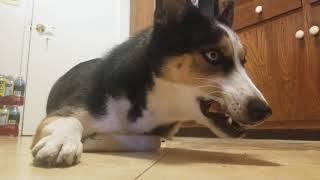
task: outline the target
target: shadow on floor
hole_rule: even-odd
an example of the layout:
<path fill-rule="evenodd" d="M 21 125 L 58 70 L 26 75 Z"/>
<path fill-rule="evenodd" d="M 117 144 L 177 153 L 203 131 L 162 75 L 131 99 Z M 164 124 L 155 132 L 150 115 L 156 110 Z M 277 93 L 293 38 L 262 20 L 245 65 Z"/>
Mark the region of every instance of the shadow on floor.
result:
<path fill-rule="evenodd" d="M 200 150 L 187 149 L 177 148 L 164 148 L 160 151 L 164 152 L 160 162 L 159 163 L 171 164 L 206 163 L 236 165 L 262 166 L 281 166 L 281 164 L 273 162 L 260 159 L 249 154 L 243 153 L 240 154 L 210 151 Z M 103 155 L 107 154 L 115 156 L 123 156 L 132 158 L 145 159 L 154 159 L 154 155 L 158 152 L 152 153 L 144 153 L 138 152 L 140 153 L 98 153 Z"/>
<path fill-rule="evenodd" d="M 170 151 L 169 152 L 166 156 L 161 162 L 162 163 L 174 164 L 197 163 L 211 163 L 218 164 L 241 165 L 264 166 L 281 166 L 281 164 L 256 158 L 249 154 L 244 153 L 240 154 L 233 153 L 217 152 L 212 151 L 196 150 L 189 149 L 173 148 L 166 148 Z"/>

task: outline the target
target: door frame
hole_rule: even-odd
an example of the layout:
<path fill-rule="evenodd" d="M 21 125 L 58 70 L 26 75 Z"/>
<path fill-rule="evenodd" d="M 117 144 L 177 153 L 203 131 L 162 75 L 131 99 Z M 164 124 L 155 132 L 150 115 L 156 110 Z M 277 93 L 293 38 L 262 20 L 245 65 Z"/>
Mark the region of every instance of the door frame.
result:
<path fill-rule="evenodd" d="M 30 54 L 31 45 L 32 27 L 33 19 L 33 15 L 34 1 L 36 0 L 25 0 L 26 5 L 24 26 L 22 43 L 21 58 L 21 65 L 20 70 L 21 74 L 20 74 L 23 78 L 25 82 L 26 86 L 27 85 L 28 67 L 29 58 Z M 19 128 L 19 136 L 22 135 L 23 126 L 24 122 L 24 118 L 25 106 L 23 105 L 21 109 L 21 113 Z M 26 100 L 27 99 L 23 100 L 26 101 Z"/>
<path fill-rule="evenodd" d="M 132 35 L 138 32 L 151 25 L 153 21 L 153 14 L 155 6 L 155 1 L 153 0 L 131 0 L 130 9 L 130 35 Z M 145 15 L 147 14 L 148 16 Z"/>

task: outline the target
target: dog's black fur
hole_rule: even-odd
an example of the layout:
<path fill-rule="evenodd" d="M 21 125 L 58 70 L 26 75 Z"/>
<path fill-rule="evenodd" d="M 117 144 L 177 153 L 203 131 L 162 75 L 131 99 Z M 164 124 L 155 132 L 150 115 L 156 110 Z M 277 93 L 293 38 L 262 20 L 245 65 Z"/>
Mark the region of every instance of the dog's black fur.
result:
<path fill-rule="evenodd" d="M 115 48 L 106 56 L 100 59 L 96 59 L 82 63 L 76 66 L 58 80 L 52 89 L 48 99 L 47 108 L 47 114 L 53 114 L 63 106 L 81 107 L 88 110 L 94 116 L 106 115 L 106 102 L 110 96 L 115 98 L 123 96 L 127 97 L 132 105 L 128 115 L 130 120 L 134 121 L 142 115 L 142 111 L 146 108 L 146 96 L 148 91 L 154 86 L 153 75 L 159 75 L 161 67 L 167 57 L 181 54 L 188 52 L 217 43 L 222 36 L 222 31 L 215 27 L 215 20 L 211 17 L 206 17 L 202 15 L 198 8 L 187 4 L 186 14 L 182 14 L 183 18 L 181 22 L 175 21 L 167 21 L 163 19 L 161 10 L 156 10 L 155 15 L 156 19 L 153 27 L 148 28 L 129 39 Z M 58 115 L 68 116 L 70 112 L 66 112 Z M 231 3 L 230 9 L 233 9 L 233 3 Z M 225 17 L 223 22 L 228 23 Z"/>

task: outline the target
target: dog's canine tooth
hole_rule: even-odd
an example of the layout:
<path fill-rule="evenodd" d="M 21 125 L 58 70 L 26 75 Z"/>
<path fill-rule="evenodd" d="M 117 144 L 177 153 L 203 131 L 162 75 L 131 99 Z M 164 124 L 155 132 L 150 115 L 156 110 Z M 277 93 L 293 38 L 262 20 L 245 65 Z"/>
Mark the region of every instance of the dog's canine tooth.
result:
<path fill-rule="evenodd" d="M 228 119 L 228 122 L 231 126 L 232 122 L 232 118 L 230 116 Z"/>

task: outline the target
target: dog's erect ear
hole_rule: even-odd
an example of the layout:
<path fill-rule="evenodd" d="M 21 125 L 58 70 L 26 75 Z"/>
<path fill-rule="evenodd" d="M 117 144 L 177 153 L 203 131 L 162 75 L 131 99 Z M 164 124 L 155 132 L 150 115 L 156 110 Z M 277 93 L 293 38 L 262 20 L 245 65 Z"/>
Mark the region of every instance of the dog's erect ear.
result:
<path fill-rule="evenodd" d="M 219 0 L 156 0 L 156 8 L 154 16 L 154 25 L 165 25 L 174 23 L 178 23 L 178 24 L 183 21 L 186 15 L 187 14 L 191 12 L 196 12 L 209 19 L 213 19 L 218 16 L 219 12 Z"/>
<path fill-rule="evenodd" d="M 213 19 L 218 16 L 219 12 L 219 1 L 217 0 L 199 0 L 197 1 L 198 3 L 198 7 L 201 14 L 206 17 L 210 19 Z"/>
<path fill-rule="evenodd" d="M 156 7 L 154 17 L 154 25 L 164 25 L 174 23 L 178 23 L 182 21 L 184 16 L 186 12 L 186 2 L 191 0 L 156 0 Z"/>
<path fill-rule="evenodd" d="M 220 11 L 219 15 L 217 19 L 221 22 L 229 26 L 230 28 L 233 24 L 234 10 L 234 0 L 220 0 L 219 7 L 220 5 Z"/>

